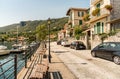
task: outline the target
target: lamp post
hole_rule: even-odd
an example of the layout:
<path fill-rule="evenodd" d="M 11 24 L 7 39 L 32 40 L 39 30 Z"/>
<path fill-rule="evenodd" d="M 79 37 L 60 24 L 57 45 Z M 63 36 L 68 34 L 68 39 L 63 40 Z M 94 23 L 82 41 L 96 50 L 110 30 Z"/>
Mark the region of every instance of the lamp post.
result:
<path fill-rule="evenodd" d="M 49 63 L 51 63 L 51 59 L 50 48 L 50 24 L 51 22 L 49 17 L 48 19 L 48 27 L 49 39 L 49 47 L 48 51 L 49 55 L 48 54 Z"/>

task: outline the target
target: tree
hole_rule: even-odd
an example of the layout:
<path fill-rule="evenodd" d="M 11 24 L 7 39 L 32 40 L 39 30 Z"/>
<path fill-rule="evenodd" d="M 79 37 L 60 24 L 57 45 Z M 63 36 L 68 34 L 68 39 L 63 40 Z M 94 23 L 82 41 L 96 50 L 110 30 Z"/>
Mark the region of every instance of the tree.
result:
<path fill-rule="evenodd" d="M 77 35 L 81 34 L 82 32 L 82 28 L 79 26 L 75 26 L 74 30 L 74 34 Z"/>
<path fill-rule="evenodd" d="M 82 33 L 82 28 L 79 26 L 75 26 L 74 31 L 75 37 L 78 41 L 80 37 L 80 36 Z"/>
<path fill-rule="evenodd" d="M 37 40 L 40 41 L 45 41 L 47 37 L 48 33 L 48 30 L 46 25 L 44 24 L 42 25 L 38 25 L 37 29 L 36 27 L 36 32 Z"/>
<path fill-rule="evenodd" d="M 99 34 L 99 36 L 103 44 L 104 40 L 108 37 L 108 34 L 106 33 L 101 33 L 103 34 Z"/>

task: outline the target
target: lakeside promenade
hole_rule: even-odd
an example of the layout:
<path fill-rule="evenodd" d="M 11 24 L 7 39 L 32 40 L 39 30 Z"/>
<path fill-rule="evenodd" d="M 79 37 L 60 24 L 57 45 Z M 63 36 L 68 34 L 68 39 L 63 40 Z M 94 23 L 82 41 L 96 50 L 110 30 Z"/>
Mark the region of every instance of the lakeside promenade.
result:
<path fill-rule="evenodd" d="M 52 62 L 48 64 L 49 68 L 48 72 L 50 76 L 50 78 L 45 78 L 48 79 L 57 79 L 55 78 L 54 78 L 53 74 L 59 72 L 60 75 L 62 79 L 76 79 L 76 78 L 64 64 L 55 54 L 55 53 L 51 51 L 51 57 L 52 55 L 51 61 Z M 34 65 L 38 60 L 38 62 L 42 61 L 42 58 L 39 58 L 42 56 L 39 56 L 39 53 L 42 47 L 43 46 L 40 46 L 31 58 L 31 60 L 28 60 L 27 63 L 27 68 L 24 67 L 19 73 L 17 76 L 17 79 L 29 79 L 30 76 L 33 71 L 32 70 L 34 66 Z M 45 54 L 48 55 L 48 50 L 46 50 Z"/>

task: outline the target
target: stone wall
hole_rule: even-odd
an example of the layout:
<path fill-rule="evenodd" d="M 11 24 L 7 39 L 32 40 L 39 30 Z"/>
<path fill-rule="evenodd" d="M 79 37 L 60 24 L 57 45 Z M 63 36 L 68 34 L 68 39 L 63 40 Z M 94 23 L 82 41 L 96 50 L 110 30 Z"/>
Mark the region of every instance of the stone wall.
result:
<path fill-rule="evenodd" d="M 111 4 L 113 8 L 113 10 L 111 12 L 111 20 L 120 18 L 120 0 L 110 0 Z"/>
<path fill-rule="evenodd" d="M 116 34 L 116 35 L 108 37 L 109 38 L 105 38 L 107 39 L 103 41 L 106 42 L 120 42 L 120 32 Z M 102 42 L 99 37 L 100 36 L 96 35 L 92 37 L 94 38 L 93 39 L 91 44 L 91 48 L 93 48 L 101 43 L 102 43 Z"/>

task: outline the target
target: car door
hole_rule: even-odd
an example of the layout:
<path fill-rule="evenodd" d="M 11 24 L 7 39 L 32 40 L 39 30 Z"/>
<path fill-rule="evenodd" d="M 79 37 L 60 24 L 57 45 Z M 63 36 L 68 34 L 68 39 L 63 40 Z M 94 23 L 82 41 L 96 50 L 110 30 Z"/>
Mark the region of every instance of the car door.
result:
<path fill-rule="evenodd" d="M 107 43 L 103 43 L 99 45 L 98 44 L 98 48 L 96 52 L 97 52 L 97 56 L 100 57 L 105 58 L 105 56 L 106 58 L 105 53 L 107 49 L 108 44 Z"/>
<path fill-rule="evenodd" d="M 112 56 L 114 55 L 112 55 L 114 51 L 114 49 L 116 45 L 117 44 L 112 43 L 108 43 L 108 46 L 106 48 L 104 53 L 103 54 L 104 58 L 107 59 L 112 59 Z"/>

